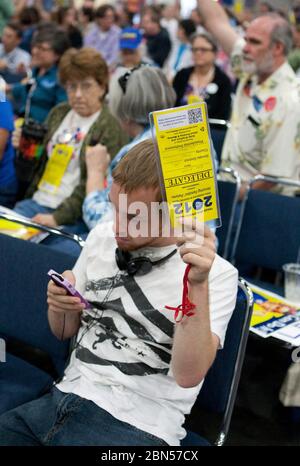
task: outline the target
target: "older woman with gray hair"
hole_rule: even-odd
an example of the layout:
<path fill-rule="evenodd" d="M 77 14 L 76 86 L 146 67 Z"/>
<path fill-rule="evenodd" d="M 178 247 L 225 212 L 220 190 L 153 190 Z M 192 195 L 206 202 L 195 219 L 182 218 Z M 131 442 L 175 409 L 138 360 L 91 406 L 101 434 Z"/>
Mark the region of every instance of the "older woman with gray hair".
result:
<path fill-rule="evenodd" d="M 151 136 L 148 113 L 174 106 L 176 96 L 174 91 L 168 82 L 164 74 L 160 69 L 146 65 L 142 65 L 117 78 L 112 78 L 110 89 L 110 109 L 113 115 L 118 118 L 123 128 L 131 138 L 131 142 L 122 148 L 109 165 L 110 158 L 105 146 L 89 147 L 86 154 L 87 177 L 86 188 L 87 195 L 83 204 L 83 218 L 89 228 L 93 228 L 111 208 L 108 199 L 108 193 L 112 180 L 111 175 L 112 171 L 128 150 L 138 143 Z"/>

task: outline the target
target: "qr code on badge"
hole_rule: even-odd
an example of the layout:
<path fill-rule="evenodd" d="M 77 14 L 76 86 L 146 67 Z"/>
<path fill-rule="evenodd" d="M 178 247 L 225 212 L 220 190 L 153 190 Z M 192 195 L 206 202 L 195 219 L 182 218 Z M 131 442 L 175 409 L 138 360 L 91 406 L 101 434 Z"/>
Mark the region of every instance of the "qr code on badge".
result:
<path fill-rule="evenodd" d="M 188 110 L 188 123 L 190 124 L 199 123 L 203 121 L 202 112 L 201 108 L 195 108 L 197 109 L 192 109 Z"/>

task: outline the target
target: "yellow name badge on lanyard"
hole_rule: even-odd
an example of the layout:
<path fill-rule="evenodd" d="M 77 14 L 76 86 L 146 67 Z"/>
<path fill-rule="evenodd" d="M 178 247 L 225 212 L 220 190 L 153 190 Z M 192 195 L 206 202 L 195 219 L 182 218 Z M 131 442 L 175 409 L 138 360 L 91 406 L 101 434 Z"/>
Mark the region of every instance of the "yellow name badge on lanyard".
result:
<path fill-rule="evenodd" d="M 192 104 L 200 102 L 203 102 L 203 99 L 199 96 L 191 94 L 187 96 L 187 102 L 188 104 Z"/>
<path fill-rule="evenodd" d="M 72 157 L 73 151 L 73 147 L 65 144 L 56 144 L 53 149 L 49 159 L 46 166 L 44 173 L 38 185 L 38 188 L 49 193 L 54 194 L 58 189 Z"/>
<path fill-rule="evenodd" d="M 214 221 L 216 227 L 221 225 L 219 210 L 219 205 L 216 178 L 210 140 L 210 136 L 207 118 L 206 104 L 203 102 L 176 108 L 150 113 L 150 121 L 153 135 L 156 145 L 161 178 L 161 186 L 167 203 L 172 226 L 180 227 L 179 218 L 184 217 L 195 218 L 201 222 Z"/>

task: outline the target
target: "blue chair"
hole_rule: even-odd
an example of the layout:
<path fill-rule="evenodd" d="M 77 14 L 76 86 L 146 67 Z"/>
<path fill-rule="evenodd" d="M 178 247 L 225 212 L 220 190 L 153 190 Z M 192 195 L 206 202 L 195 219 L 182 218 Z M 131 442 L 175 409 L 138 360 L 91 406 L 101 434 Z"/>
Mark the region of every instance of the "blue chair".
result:
<path fill-rule="evenodd" d="M 47 317 L 46 289 L 49 279 L 46 272 L 51 268 L 61 271 L 72 268 L 75 261 L 73 257 L 52 250 L 43 246 L 14 238 L 4 235 L 0 235 L 0 255 L 1 259 L 0 278 L 0 293 L 1 297 L 0 316 L 0 338 L 4 340 L 6 345 L 6 362 L 0 362 L 0 413 L 38 397 L 52 384 L 54 380 L 62 374 L 69 354 L 69 342 L 62 342 L 56 339 L 49 328 Z"/>
<path fill-rule="evenodd" d="M 215 360 L 206 377 L 190 416 L 187 417 L 186 426 L 188 430 L 187 435 L 180 445 L 184 446 L 197 446 L 213 444 L 217 446 L 222 446 L 226 440 L 228 433 L 244 359 L 253 305 L 253 296 L 251 291 L 246 282 L 240 278 L 239 283 L 236 305 L 228 326 L 223 350 L 218 352 Z M 217 433 L 214 435 L 206 430 L 206 424 L 205 420 L 211 417 L 221 419 L 218 425 Z M 196 425 L 192 425 L 193 429 L 197 428 L 197 434 L 191 431 L 190 423 L 197 418 Z M 209 433 L 211 438 L 207 439 Z"/>
<path fill-rule="evenodd" d="M 210 118 L 209 121 L 209 125 L 211 137 L 217 155 L 217 159 L 219 163 L 219 165 L 221 164 L 221 160 L 222 150 L 227 130 L 229 128 L 230 124 L 228 121 L 220 119 L 214 119 Z"/>
<path fill-rule="evenodd" d="M 273 283 L 262 282 L 256 272 L 258 268 L 273 271 L 275 276 L 280 274 L 284 263 L 297 262 L 300 245 L 300 198 L 287 196 L 268 191 L 252 189 L 252 185 L 258 180 L 270 181 L 285 186 L 289 186 L 299 189 L 300 183 L 293 180 L 279 179 L 260 175 L 251 180 L 248 191 L 242 203 L 240 219 L 234 241 L 231 259 L 244 276 L 247 267 L 247 278 L 258 285 L 280 293 L 281 289 Z"/>
<path fill-rule="evenodd" d="M 233 231 L 234 218 L 238 201 L 240 187 L 241 185 L 241 180 L 237 172 L 230 168 L 219 168 L 218 175 L 222 177 L 222 179 L 218 179 L 218 190 L 222 225 L 216 231 L 216 235 L 218 239 L 218 254 L 227 259 L 230 255 L 232 231 Z"/>

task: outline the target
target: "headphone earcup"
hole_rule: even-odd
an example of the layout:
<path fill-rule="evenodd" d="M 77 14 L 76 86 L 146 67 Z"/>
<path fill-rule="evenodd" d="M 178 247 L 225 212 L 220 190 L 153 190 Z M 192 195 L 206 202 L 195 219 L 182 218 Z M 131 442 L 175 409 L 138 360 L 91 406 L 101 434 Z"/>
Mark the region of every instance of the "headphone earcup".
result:
<path fill-rule="evenodd" d="M 139 268 L 136 263 L 134 259 L 132 259 L 128 261 L 126 265 L 127 265 L 127 268 L 126 268 L 128 275 L 134 275 L 138 272 Z"/>
<path fill-rule="evenodd" d="M 118 268 L 123 271 L 124 270 L 130 275 L 134 275 L 138 273 L 143 275 L 150 272 L 152 268 L 152 264 L 151 260 L 146 257 L 141 257 L 133 258 L 129 252 L 123 251 L 118 248 L 115 251 L 115 257 Z"/>
<path fill-rule="evenodd" d="M 117 265 L 120 270 L 126 270 L 127 272 L 128 267 L 128 263 L 130 260 L 130 254 L 127 252 L 120 250 L 122 249 L 116 248 L 115 253 L 115 257 Z"/>
<path fill-rule="evenodd" d="M 152 268 L 152 262 L 146 257 L 142 257 L 132 258 L 132 256 L 128 262 L 127 261 L 126 267 L 127 273 L 132 276 L 135 275 L 144 275 L 150 272 Z"/>

